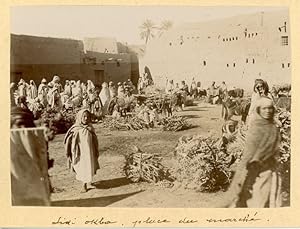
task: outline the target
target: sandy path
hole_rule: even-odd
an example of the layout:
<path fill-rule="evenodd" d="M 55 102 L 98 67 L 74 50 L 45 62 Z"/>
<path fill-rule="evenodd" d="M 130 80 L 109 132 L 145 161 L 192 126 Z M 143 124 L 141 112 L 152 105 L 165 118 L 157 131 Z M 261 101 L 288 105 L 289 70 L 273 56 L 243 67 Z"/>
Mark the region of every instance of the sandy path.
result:
<path fill-rule="evenodd" d="M 51 180 L 56 192 L 51 197 L 54 206 L 95 206 L 102 207 L 106 206 L 115 207 L 216 207 L 224 194 L 223 192 L 213 193 L 201 193 L 190 190 L 186 190 L 176 186 L 173 188 L 165 188 L 155 184 L 141 183 L 134 184 L 129 182 L 124 176 L 122 169 L 124 164 L 124 153 L 130 152 L 132 145 L 136 145 L 146 152 L 158 153 L 164 158 L 163 162 L 167 167 L 172 167 L 174 163 L 173 152 L 179 137 L 183 135 L 204 134 L 202 135 L 213 134 L 219 136 L 222 122 L 220 118 L 221 108 L 222 107 L 200 103 L 196 106 L 188 107 L 184 111 L 177 114 L 187 117 L 189 121 L 194 127 L 188 130 L 177 132 L 165 132 L 157 130 L 129 131 L 112 131 L 101 129 L 99 125 L 95 125 L 96 132 L 100 143 L 100 156 L 99 160 L 101 168 L 95 177 L 96 189 L 92 189 L 83 194 L 79 193 L 81 186 L 80 182 L 76 181 L 74 175 L 69 172 L 66 166 L 66 160 L 63 145 L 63 135 L 58 135 L 50 144 L 49 152 L 51 157 L 55 159 L 55 166 L 50 170 Z"/>

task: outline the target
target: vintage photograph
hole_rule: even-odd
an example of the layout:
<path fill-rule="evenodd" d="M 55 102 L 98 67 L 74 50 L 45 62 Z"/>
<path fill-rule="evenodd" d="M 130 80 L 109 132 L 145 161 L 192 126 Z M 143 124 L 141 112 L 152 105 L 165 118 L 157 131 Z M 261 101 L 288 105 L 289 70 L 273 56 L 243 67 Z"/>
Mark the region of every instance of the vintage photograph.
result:
<path fill-rule="evenodd" d="M 10 150 L 11 206 L 101 207 L 136 208 L 277 208 L 290 206 L 291 128 L 291 47 L 289 7 L 227 6 L 122 6 L 71 5 L 49 6 L 11 6 L 10 11 Z"/>

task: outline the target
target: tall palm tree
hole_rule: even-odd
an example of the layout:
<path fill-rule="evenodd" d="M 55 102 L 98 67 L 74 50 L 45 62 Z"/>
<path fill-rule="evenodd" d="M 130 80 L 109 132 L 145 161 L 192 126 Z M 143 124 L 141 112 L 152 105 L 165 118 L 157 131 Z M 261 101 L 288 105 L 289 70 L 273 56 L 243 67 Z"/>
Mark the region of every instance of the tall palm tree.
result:
<path fill-rule="evenodd" d="M 169 20 L 166 20 L 162 21 L 160 26 L 159 29 L 159 37 L 166 31 L 167 31 L 173 27 L 173 22 Z"/>
<path fill-rule="evenodd" d="M 150 39 L 155 37 L 154 32 L 155 28 L 156 30 L 157 28 L 154 23 L 150 19 L 146 19 L 140 27 L 139 27 L 141 31 L 140 34 L 141 39 L 144 40 L 145 38 L 145 44 L 147 44 Z"/>

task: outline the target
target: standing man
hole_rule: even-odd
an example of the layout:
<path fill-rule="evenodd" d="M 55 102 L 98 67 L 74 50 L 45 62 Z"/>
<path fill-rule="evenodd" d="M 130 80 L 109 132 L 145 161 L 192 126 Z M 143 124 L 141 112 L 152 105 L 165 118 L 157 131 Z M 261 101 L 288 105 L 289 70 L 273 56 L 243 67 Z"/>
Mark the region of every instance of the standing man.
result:
<path fill-rule="evenodd" d="M 227 85 L 226 85 L 225 81 L 223 81 L 220 87 L 220 97 L 222 101 L 225 101 L 227 99 L 228 95 Z"/>

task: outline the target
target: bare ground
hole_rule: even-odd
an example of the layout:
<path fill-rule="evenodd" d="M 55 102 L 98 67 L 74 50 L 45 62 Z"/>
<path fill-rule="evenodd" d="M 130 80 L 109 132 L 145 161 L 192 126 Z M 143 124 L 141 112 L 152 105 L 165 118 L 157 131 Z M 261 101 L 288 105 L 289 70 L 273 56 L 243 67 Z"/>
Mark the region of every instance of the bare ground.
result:
<path fill-rule="evenodd" d="M 220 135 L 222 122 L 221 117 L 221 107 L 216 105 L 210 105 L 202 103 L 197 103 L 196 106 L 187 107 L 183 112 L 178 112 L 178 115 L 185 116 L 193 126 L 192 128 L 184 131 L 174 132 L 156 130 L 128 131 L 110 131 L 106 129 L 102 129 L 98 124 L 94 125 L 98 137 L 100 148 L 100 155 L 99 160 L 101 168 L 98 172 L 94 179 L 96 188 L 90 190 L 86 193 L 80 193 L 81 183 L 75 179 L 75 175 L 68 170 L 64 150 L 63 141 L 64 135 L 59 135 L 50 143 L 49 148 L 50 157 L 55 159 L 55 165 L 50 171 L 50 178 L 55 191 L 51 197 L 53 206 L 89 206 L 102 207 L 106 206 L 113 207 L 191 207 L 199 208 L 204 207 L 218 207 L 224 196 L 224 192 L 210 193 L 202 193 L 191 190 L 184 189 L 176 184 L 171 188 L 163 187 L 162 185 L 146 183 L 131 183 L 124 177 L 123 168 L 125 159 L 123 155 L 131 151 L 134 144 L 142 150 L 147 152 L 160 154 L 163 158 L 163 164 L 170 168 L 175 167 L 173 151 L 179 138 L 183 135 L 190 135 L 199 134 L 208 135 L 212 134 L 218 136 Z"/>

